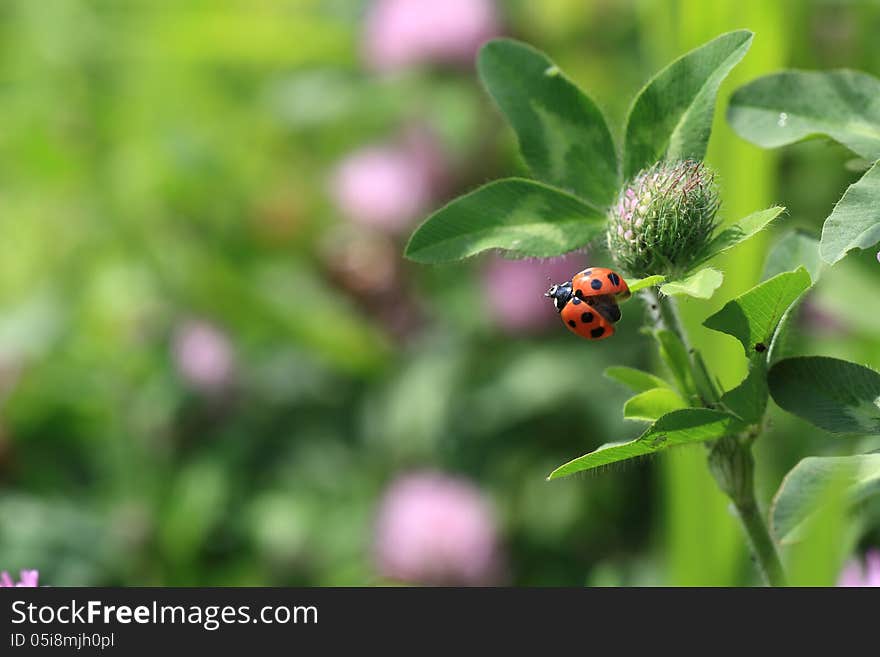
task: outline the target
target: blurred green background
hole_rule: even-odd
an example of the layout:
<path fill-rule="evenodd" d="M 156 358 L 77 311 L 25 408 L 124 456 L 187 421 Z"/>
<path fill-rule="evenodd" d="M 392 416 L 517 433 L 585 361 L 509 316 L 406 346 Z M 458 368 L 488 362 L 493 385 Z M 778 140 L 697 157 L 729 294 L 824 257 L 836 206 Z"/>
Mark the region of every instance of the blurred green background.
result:
<path fill-rule="evenodd" d="M 497 33 L 515 36 L 545 51 L 621 125 L 630 99 L 645 80 L 670 59 L 724 31 L 745 27 L 757 33 L 753 48 L 722 89 L 709 160 L 720 172 L 726 221 L 779 202 L 790 211 L 774 230 L 724 260 L 725 285 L 712 303 L 685 302 L 685 320 L 726 386 L 740 381 L 747 364 L 736 341 L 698 326 L 710 311 L 757 282 L 772 242 L 795 225 L 815 234 L 846 186 L 858 177 L 844 148 L 819 141 L 768 154 L 738 139 L 723 121 L 725 101 L 736 85 L 783 67 L 851 67 L 880 75 L 880 1 L 490 0 L 230 0 L 224 1 L 2 0 L 0 15 L 0 569 L 39 568 L 43 585 L 367 585 L 409 581 L 530 585 L 756 585 L 740 528 L 707 473 L 700 446 L 553 484 L 543 479 L 554 466 L 607 442 L 634 437 L 640 427 L 620 417 L 625 392 L 600 376 L 609 364 L 653 367 L 652 346 L 639 333 L 639 304 L 625 306 L 619 336 L 596 344 L 574 340 L 540 296 L 551 278 L 597 262 L 580 253 L 563 262 L 508 263 L 490 256 L 452 267 L 412 266 L 400 257 L 407 233 L 433 207 L 494 177 L 525 173 L 513 136 L 474 78 L 474 44 Z M 880 367 L 880 313 L 858 311 L 876 292 L 880 269 L 872 253 L 860 253 L 829 270 L 798 316 L 789 346 L 795 352 L 833 355 Z M 774 408 L 771 429 L 758 445 L 759 497 L 766 504 L 786 471 L 805 455 L 865 450 L 866 443 L 843 443 Z M 851 550 L 880 542 L 876 523 L 838 519 L 828 541 L 792 558 L 801 583 L 830 584 Z M 396 521 L 394 485 L 415 472 L 429 481 Z"/>

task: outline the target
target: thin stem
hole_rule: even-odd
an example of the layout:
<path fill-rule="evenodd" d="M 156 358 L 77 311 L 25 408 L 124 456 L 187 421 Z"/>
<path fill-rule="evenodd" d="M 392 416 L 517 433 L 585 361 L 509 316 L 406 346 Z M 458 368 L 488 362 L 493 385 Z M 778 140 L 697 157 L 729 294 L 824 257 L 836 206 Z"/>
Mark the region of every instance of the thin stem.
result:
<path fill-rule="evenodd" d="M 786 585 L 783 567 L 775 546 L 756 503 L 753 498 L 752 503 L 742 504 L 734 501 L 734 505 L 748 537 L 750 542 L 757 566 L 766 584 L 770 586 L 778 587 Z"/>
<path fill-rule="evenodd" d="M 690 343 L 681 318 L 675 298 L 670 296 L 665 298 L 662 303 L 661 309 L 664 309 L 669 329 L 676 333 L 682 341 L 686 348 L 690 351 Z"/>
<path fill-rule="evenodd" d="M 716 440 L 709 445 L 709 468 L 719 487 L 731 500 L 746 533 L 759 571 L 768 586 L 785 586 L 784 570 L 774 543 L 759 509 L 754 492 L 754 460 L 750 446 L 758 434 L 750 434 L 725 436 Z M 659 328 L 666 328 L 676 333 L 685 345 L 690 345 L 674 300 L 671 296 L 660 301 L 654 291 L 649 288 L 643 295 L 647 305 L 649 318 Z M 691 362 L 692 371 L 695 365 Z"/>
<path fill-rule="evenodd" d="M 758 568 L 766 584 L 773 586 L 785 586 L 784 571 L 773 541 L 759 509 L 754 492 L 754 460 L 750 445 L 755 435 L 749 434 L 722 437 L 711 444 L 708 457 L 709 468 L 719 487 L 731 500 L 745 530 Z"/>

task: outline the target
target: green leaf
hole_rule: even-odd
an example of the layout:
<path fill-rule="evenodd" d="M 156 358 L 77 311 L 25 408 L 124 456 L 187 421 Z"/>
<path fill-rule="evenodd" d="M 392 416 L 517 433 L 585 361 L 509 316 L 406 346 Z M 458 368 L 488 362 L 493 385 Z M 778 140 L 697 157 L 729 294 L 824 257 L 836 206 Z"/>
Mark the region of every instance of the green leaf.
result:
<path fill-rule="evenodd" d="M 862 178 L 848 188 L 824 223 L 820 247 L 821 259 L 833 265 L 853 249 L 867 249 L 880 242 L 880 160 L 866 172 Z"/>
<path fill-rule="evenodd" d="M 771 509 L 771 527 L 774 535 L 782 544 L 796 541 L 804 526 L 822 505 L 828 489 L 834 486 L 842 486 L 846 499 L 851 503 L 861 501 L 880 492 L 880 453 L 869 454 L 840 457 L 809 457 L 802 460 L 786 475 L 774 499 Z"/>
<path fill-rule="evenodd" d="M 799 230 L 794 230 L 783 236 L 772 248 L 766 260 L 762 280 L 766 280 L 786 271 L 793 271 L 802 265 L 807 269 L 814 284 L 818 280 L 821 273 L 822 263 L 819 253 L 819 241 L 811 235 Z"/>
<path fill-rule="evenodd" d="M 656 388 L 664 387 L 669 388 L 669 384 L 661 378 L 647 372 L 633 368 L 624 366 L 613 366 L 606 369 L 603 373 L 604 376 L 625 386 L 636 393 L 644 392 Z"/>
<path fill-rule="evenodd" d="M 661 293 L 671 296 L 689 296 L 704 299 L 710 299 L 723 282 L 723 273 L 709 267 L 696 272 L 681 280 L 667 283 L 660 287 Z"/>
<path fill-rule="evenodd" d="M 678 393 L 664 386 L 645 391 L 629 399 L 624 405 L 623 412 L 625 419 L 641 421 L 653 422 L 670 412 L 688 407 Z"/>
<path fill-rule="evenodd" d="M 543 181 L 577 194 L 599 209 L 610 205 L 621 184 L 615 145 L 605 119 L 595 103 L 567 78 L 546 55 L 526 44 L 508 39 L 500 39 L 488 42 L 480 51 L 477 62 L 478 72 L 485 86 L 509 121 L 517 134 L 521 152 L 535 176 Z"/>
<path fill-rule="evenodd" d="M 766 359 L 759 355 L 753 358 L 747 376 L 738 386 L 724 393 L 721 398 L 721 403 L 731 412 L 748 424 L 759 424 L 762 420 L 765 413 L 769 394 L 766 376 L 767 372 Z"/>
<path fill-rule="evenodd" d="M 810 274 L 802 267 L 796 271 L 783 273 L 753 288 L 737 298 L 730 301 L 719 311 L 705 320 L 704 325 L 708 328 L 728 334 L 738 339 L 743 345 L 746 356 L 750 358 L 757 353 L 763 353 L 769 348 L 777 326 L 784 313 L 811 284 Z"/>
<path fill-rule="evenodd" d="M 685 398 L 689 398 L 697 392 L 691 369 L 690 361 L 686 347 L 677 334 L 667 329 L 658 329 L 652 332 L 658 343 L 659 354 L 677 383 L 679 390 Z"/>
<path fill-rule="evenodd" d="M 730 125 L 741 137 L 765 148 L 773 148 L 793 143 L 811 137 L 825 135 L 843 144 L 871 162 L 880 158 L 880 85 L 879 79 L 865 73 L 847 70 L 818 72 L 790 70 L 764 76 L 740 88 L 732 95 L 727 116 Z"/>
<path fill-rule="evenodd" d="M 777 206 L 753 213 L 725 229 L 715 236 L 706 248 L 706 253 L 699 259 L 698 263 L 705 262 L 743 242 L 751 238 L 766 227 L 786 209 L 784 207 Z"/>
<path fill-rule="evenodd" d="M 768 375 L 768 382 L 774 401 L 785 410 L 802 418 L 823 429 L 836 434 L 880 434 L 880 373 L 866 367 L 846 361 L 827 357 L 800 357 L 781 360 L 772 366 Z"/>
<path fill-rule="evenodd" d="M 665 276 L 661 275 L 652 275 L 644 278 L 632 280 L 627 282 L 631 293 L 634 293 L 642 289 L 660 284 L 665 281 Z"/>
<path fill-rule="evenodd" d="M 455 200 L 433 214 L 414 232 L 406 248 L 406 256 L 417 262 L 431 264 L 459 260 L 489 249 L 505 249 L 525 256 L 540 257 L 557 256 L 580 247 L 604 231 L 605 217 L 575 197 L 556 189 L 531 180 L 511 178 L 493 182 Z"/>
<path fill-rule="evenodd" d="M 742 30 L 724 34 L 679 58 L 661 71 L 640 91 L 631 107 L 627 121 L 625 136 L 624 176 L 628 180 L 644 168 L 662 160 L 672 161 L 690 159 L 703 160 L 711 131 L 717 92 L 721 82 L 746 53 L 752 41 L 752 33 Z"/>
<path fill-rule="evenodd" d="M 555 479 L 582 471 L 628 459 L 646 455 L 674 446 L 695 443 L 710 440 L 741 431 L 744 427 L 739 420 L 728 414 L 716 410 L 688 408 L 675 411 L 661 417 L 638 438 L 630 442 L 605 445 L 590 453 L 573 460 L 559 467 L 550 474 L 548 479 Z"/>

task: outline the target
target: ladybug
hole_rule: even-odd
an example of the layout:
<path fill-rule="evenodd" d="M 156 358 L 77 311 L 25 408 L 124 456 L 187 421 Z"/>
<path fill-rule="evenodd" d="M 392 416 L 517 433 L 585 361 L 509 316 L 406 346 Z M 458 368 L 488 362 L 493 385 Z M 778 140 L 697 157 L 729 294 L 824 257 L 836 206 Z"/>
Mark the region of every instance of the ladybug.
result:
<path fill-rule="evenodd" d="M 570 281 L 552 286 L 545 295 L 553 300 L 554 305 L 568 329 L 586 339 L 597 340 L 611 337 L 615 331 L 614 324 L 622 317 L 618 303 L 630 299 L 631 293 L 623 278 L 611 269 L 598 267 L 592 267 L 579 272 Z"/>

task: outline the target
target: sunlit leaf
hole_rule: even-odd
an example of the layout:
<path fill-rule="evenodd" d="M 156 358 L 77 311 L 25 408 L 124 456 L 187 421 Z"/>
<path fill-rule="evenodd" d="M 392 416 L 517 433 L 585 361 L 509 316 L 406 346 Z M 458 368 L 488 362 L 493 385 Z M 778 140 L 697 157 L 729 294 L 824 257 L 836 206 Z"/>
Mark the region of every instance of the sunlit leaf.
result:
<path fill-rule="evenodd" d="M 525 160 L 537 178 L 578 195 L 598 208 L 609 206 L 620 185 L 616 148 L 604 117 L 594 102 L 567 78 L 546 55 L 526 44 L 507 39 L 490 41 L 480 50 L 477 66 L 482 81 L 514 128 Z"/>
<path fill-rule="evenodd" d="M 644 392 L 655 388 L 664 387 L 669 387 L 669 385 L 665 380 L 650 373 L 630 367 L 622 366 L 613 366 L 606 369 L 603 374 L 608 378 L 620 383 L 636 393 Z"/>
<path fill-rule="evenodd" d="M 689 296 L 708 300 L 721 285 L 724 279 L 722 272 L 711 268 L 705 268 L 694 273 L 681 280 L 665 283 L 660 288 L 661 292 L 669 296 Z"/>
<path fill-rule="evenodd" d="M 865 249 L 875 246 L 880 240 L 880 160 L 865 173 L 863 177 L 848 188 L 824 223 L 821 240 L 820 251 L 823 260 L 833 265 L 853 249 Z"/>
<path fill-rule="evenodd" d="M 665 386 L 642 392 L 629 399 L 624 405 L 623 412 L 625 419 L 641 421 L 652 422 L 673 411 L 688 407 L 685 402 L 678 393 Z"/>
<path fill-rule="evenodd" d="M 810 274 L 813 284 L 817 281 L 821 273 L 822 263 L 819 253 L 819 240 L 809 234 L 799 230 L 794 230 L 783 236 L 771 249 L 765 263 L 762 280 L 766 280 L 786 271 L 793 271 L 802 266 L 806 268 Z"/>
<path fill-rule="evenodd" d="M 754 236 L 766 227 L 786 209 L 784 207 L 776 206 L 749 215 L 721 231 L 709 244 L 704 255 L 698 261 L 704 262 L 732 248 Z"/>
<path fill-rule="evenodd" d="M 737 418 L 719 411 L 708 409 L 688 408 L 674 411 L 660 418 L 638 438 L 629 442 L 603 446 L 596 450 L 562 465 L 551 473 L 548 478 L 553 479 L 617 462 L 650 454 L 678 445 L 690 444 L 714 439 L 740 431 L 745 427 Z"/>
<path fill-rule="evenodd" d="M 406 257 L 421 263 L 441 263 L 459 260 L 490 249 L 511 250 L 522 256 L 545 257 L 557 256 L 583 246 L 604 230 L 605 219 L 601 214 L 572 195 L 531 180 L 512 178 L 493 182 L 455 200 L 433 214 L 414 232 L 406 248 Z"/>
<path fill-rule="evenodd" d="M 783 273 L 753 288 L 737 298 L 730 301 L 719 311 L 705 320 L 704 326 L 728 334 L 738 339 L 743 345 L 746 356 L 750 358 L 757 353 L 763 353 L 769 348 L 777 326 L 784 313 L 811 284 L 810 274 L 802 267 L 796 271 Z"/>
<path fill-rule="evenodd" d="M 778 147 L 811 137 L 823 135 L 834 139 L 870 161 L 880 158 L 880 85 L 880 79 L 859 71 L 841 70 L 819 72 L 790 70 L 764 76 L 738 89 L 731 97 L 727 118 L 734 130 L 742 137 L 765 148 Z"/>
<path fill-rule="evenodd" d="M 752 424 L 760 423 L 765 413 L 769 394 L 766 378 L 766 359 L 759 356 L 753 357 L 748 374 L 739 385 L 723 394 L 720 402 L 730 411 L 745 422 Z"/>
<path fill-rule="evenodd" d="M 659 285 L 665 281 L 665 276 L 661 275 L 652 275 L 644 278 L 627 281 L 629 289 L 633 293 L 646 288 Z"/>
<path fill-rule="evenodd" d="M 703 159 L 711 131 L 717 92 L 721 83 L 734 66 L 743 58 L 752 41 L 752 32 L 741 30 L 722 35 L 676 60 L 657 74 L 638 94 L 629 113 L 625 135 L 624 175 L 628 180 L 642 169 L 661 160 Z"/>
<path fill-rule="evenodd" d="M 768 382 L 774 401 L 782 408 L 830 432 L 837 434 L 880 434 L 880 373 L 870 368 L 846 361 L 832 358 L 814 356 L 784 359 L 773 365 L 768 373 Z"/>
<path fill-rule="evenodd" d="M 870 496 L 880 493 L 880 453 L 837 457 L 809 457 L 802 460 L 786 475 L 774 499 L 771 511 L 771 526 L 773 533 L 780 542 L 791 542 L 797 539 L 803 526 L 823 503 L 826 492 L 832 486 L 839 485 L 844 489 L 846 497 L 850 502 L 860 501 Z"/>

